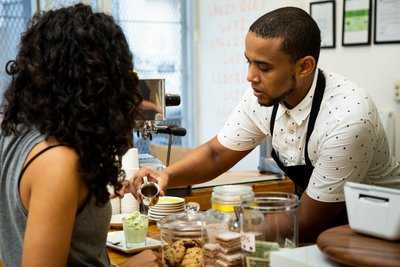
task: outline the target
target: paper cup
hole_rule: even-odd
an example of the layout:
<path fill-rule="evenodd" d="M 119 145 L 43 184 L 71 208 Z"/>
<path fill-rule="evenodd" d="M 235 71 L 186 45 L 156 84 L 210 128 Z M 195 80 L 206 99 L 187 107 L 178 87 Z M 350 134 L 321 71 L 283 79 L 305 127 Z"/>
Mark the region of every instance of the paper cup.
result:
<path fill-rule="evenodd" d="M 121 213 L 121 203 L 120 198 L 116 197 L 110 200 L 112 209 L 112 215 L 118 214 Z"/>
<path fill-rule="evenodd" d="M 138 150 L 135 148 L 130 148 L 122 157 L 122 169 L 126 170 L 133 169 L 138 169 L 139 167 L 139 163 Z"/>
<path fill-rule="evenodd" d="M 139 205 L 138 201 L 134 198 L 132 194 L 128 193 L 124 195 L 124 196 L 121 200 L 121 213 L 131 213 L 139 210 Z"/>

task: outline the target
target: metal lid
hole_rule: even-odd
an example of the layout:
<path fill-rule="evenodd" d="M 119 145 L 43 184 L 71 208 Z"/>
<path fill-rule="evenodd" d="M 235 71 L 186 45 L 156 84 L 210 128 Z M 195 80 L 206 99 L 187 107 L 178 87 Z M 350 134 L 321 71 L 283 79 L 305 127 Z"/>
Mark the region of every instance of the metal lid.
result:
<path fill-rule="evenodd" d="M 257 194 L 253 201 L 249 201 L 243 202 L 241 206 L 244 209 L 249 209 L 258 210 L 262 212 L 277 212 L 288 211 L 297 209 L 300 204 L 300 202 L 297 195 L 290 193 L 270 192 L 265 193 Z"/>
<path fill-rule="evenodd" d="M 220 186 L 214 187 L 212 194 L 212 201 L 218 202 L 222 202 L 239 205 L 242 201 L 249 201 L 253 199 L 254 198 L 254 194 L 253 190 L 251 186 L 243 185 L 223 185 L 225 186 Z"/>

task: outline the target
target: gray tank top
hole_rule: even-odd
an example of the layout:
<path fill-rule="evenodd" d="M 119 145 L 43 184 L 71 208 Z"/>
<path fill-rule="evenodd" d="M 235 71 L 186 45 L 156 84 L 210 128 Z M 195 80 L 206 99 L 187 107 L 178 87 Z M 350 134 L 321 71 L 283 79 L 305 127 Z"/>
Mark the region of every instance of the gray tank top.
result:
<path fill-rule="evenodd" d="M 35 145 L 43 141 L 45 137 L 35 130 L 26 130 L 18 136 L 10 135 L 5 137 L 0 129 L 0 257 L 5 265 L 7 267 L 21 266 L 21 262 L 23 241 L 27 218 L 27 212 L 24 208 L 21 202 L 18 188 L 19 178 L 23 168 L 24 163 L 29 153 Z M 67 266 L 90 266 L 97 267 L 110 266 L 106 246 L 106 240 L 111 214 L 111 207 L 109 201 L 104 207 L 96 207 L 94 197 L 89 197 L 86 203 L 77 214 L 72 236 L 71 245 L 68 257 Z"/>

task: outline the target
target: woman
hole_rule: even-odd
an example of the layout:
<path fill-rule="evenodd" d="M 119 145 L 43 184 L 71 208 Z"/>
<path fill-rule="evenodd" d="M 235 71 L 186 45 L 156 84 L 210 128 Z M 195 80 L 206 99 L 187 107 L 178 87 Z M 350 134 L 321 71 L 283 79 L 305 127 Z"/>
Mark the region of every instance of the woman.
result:
<path fill-rule="evenodd" d="M 0 243 L 1 257 L 6 266 L 110 266 L 105 245 L 111 214 L 107 185 L 113 186 L 115 190 L 121 190 L 121 157 L 131 145 L 132 131 L 134 120 L 139 114 L 138 107 L 142 99 L 137 89 L 138 78 L 130 72 L 133 68 L 132 57 L 121 29 L 110 16 L 100 13 L 93 13 L 90 6 L 80 5 L 64 8 L 35 16 L 22 38 L 16 61 L 9 63 L 6 71 L 12 75 L 12 82 L 5 93 L 4 112 L 0 135 Z M 158 259 L 152 252 L 147 251 L 130 259 L 124 266 L 158 266 Z"/>

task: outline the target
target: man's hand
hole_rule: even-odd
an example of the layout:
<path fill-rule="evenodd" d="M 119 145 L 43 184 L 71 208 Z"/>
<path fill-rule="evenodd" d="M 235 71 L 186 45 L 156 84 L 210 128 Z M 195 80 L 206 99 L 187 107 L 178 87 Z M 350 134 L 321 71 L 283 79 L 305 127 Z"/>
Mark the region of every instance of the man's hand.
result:
<path fill-rule="evenodd" d="M 169 177 L 168 173 L 162 172 L 158 172 L 148 168 L 141 168 L 136 174 L 130 181 L 128 186 L 126 187 L 125 188 L 125 192 L 129 192 L 133 194 L 136 199 L 141 199 L 141 196 L 138 191 L 145 180 L 142 178 L 146 176 L 148 181 L 151 182 L 157 182 L 160 188 L 160 195 L 165 195 L 166 189 L 168 185 Z"/>
<path fill-rule="evenodd" d="M 122 267 L 135 267 L 139 266 L 154 267 L 160 267 L 162 266 L 161 262 L 161 258 L 159 254 L 159 253 L 156 252 L 151 250 L 145 250 L 140 253 L 130 258 L 124 263 L 120 265 L 117 266 Z"/>

